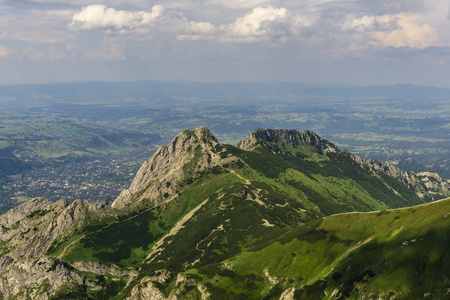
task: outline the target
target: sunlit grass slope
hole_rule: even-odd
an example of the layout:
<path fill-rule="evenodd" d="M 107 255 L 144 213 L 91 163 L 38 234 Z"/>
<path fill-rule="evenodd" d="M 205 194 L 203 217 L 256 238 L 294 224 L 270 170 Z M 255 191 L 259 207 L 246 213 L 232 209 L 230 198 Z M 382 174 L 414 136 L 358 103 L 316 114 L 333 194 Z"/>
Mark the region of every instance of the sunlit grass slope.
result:
<path fill-rule="evenodd" d="M 269 298 L 278 299 L 283 292 L 292 292 L 295 299 L 312 299 L 377 298 L 388 299 L 395 296 L 395 299 L 443 299 L 449 295 L 450 257 L 448 250 L 450 246 L 450 198 L 437 202 L 408 208 L 365 213 L 350 213 L 331 216 L 309 222 L 278 237 L 261 243 L 257 243 L 231 258 L 218 263 L 187 271 L 186 276 L 192 276 L 206 285 L 211 291 L 215 291 L 214 299 L 230 299 L 234 298 L 251 299 Z"/>

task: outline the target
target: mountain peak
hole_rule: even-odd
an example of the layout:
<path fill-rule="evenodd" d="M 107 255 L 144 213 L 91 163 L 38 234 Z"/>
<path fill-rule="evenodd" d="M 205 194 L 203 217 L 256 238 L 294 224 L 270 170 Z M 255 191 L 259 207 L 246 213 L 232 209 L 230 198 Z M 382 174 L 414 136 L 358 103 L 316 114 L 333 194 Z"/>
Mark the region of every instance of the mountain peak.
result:
<path fill-rule="evenodd" d="M 307 146 L 312 146 L 319 150 L 323 150 L 331 152 L 335 152 L 339 149 L 335 145 L 319 136 L 314 132 L 310 130 L 302 131 L 290 129 L 268 129 L 258 128 L 237 144 L 237 147 L 243 150 L 250 151 L 259 148 L 267 148 L 278 153 L 280 151 L 274 151 L 280 149 L 271 149 L 273 148 L 270 144 L 281 144 L 282 146 L 291 145 L 296 148 Z"/>
<path fill-rule="evenodd" d="M 178 134 L 177 137 L 181 138 L 185 138 L 190 136 L 194 136 L 196 138 L 200 140 L 203 140 L 204 142 L 209 141 L 213 142 L 218 143 L 218 141 L 212 133 L 207 128 L 203 126 L 199 126 L 193 130 L 185 129 Z M 177 138 L 173 139 L 176 140 Z"/>
<path fill-rule="evenodd" d="M 191 130 L 185 129 L 178 134 L 169 144 L 161 146 L 150 159 L 146 161 L 138 171 L 129 189 L 123 191 L 116 200 L 112 203 L 112 207 L 117 208 L 122 208 L 134 202 L 138 202 L 145 199 L 149 199 L 156 204 L 169 201 L 177 196 L 176 183 L 182 181 L 193 172 L 200 172 L 210 168 L 216 164 L 220 157 L 215 150 L 215 146 L 219 143 L 214 136 L 206 127 L 201 126 Z M 155 186 L 152 190 L 147 188 L 151 185 Z"/>

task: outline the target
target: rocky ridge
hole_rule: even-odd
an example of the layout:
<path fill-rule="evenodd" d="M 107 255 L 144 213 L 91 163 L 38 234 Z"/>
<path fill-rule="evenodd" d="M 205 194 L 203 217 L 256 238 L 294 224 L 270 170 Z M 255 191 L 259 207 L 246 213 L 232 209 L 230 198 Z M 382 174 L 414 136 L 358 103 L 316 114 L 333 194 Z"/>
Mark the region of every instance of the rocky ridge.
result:
<path fill-rule="evenodd" d="M 54 241 L 67 237 L 76 230 L 83 227 L 88 215 L 101 218 L 121 211 L 130 210 L 139 205 L 157 206 L 170 202 L 179 196 L 178 192 L 182 189 L 180 184 L 188 178 L 239 159 L 231 154 L 223 155 L 225 146 L 220 144 L 206 127 L 199 127 L 192 131 L 186 129 L 179 134 L 167 145 L 161 146 L 150 159 L 146 161 L 137 173 L 129 189 L 123 191 L 119 197 L 111 204 L 101 203 L 94 205 L 77 200 L 71 204 L 64 200 L 52 203 L 43 198 L 35 198 L 12 210 L 0 217 L 0 289 L 6 298 L 24 294 L 17 299 L 46 299 L 56 291 L 75 285 L 83 285 L 95 290 L 102 288 L 93 281 L 88 281 L 73 270 L 102 275 L 133 278 L 137 275 L 136 271 L 122 269 L 114 265 L 110 267 L 94 262 L 77 262 L 71 265 L 61 260 L 62 254 L 58 258 L 46 254 Z M 336 146 L 311 131 L 258 129 L 238 143 L 237 147 L 248 152 L 263 147 L 268 147 L 274 154 L 288 154 L 291 145 L 295 150 L 313 146 L 318 152 L 333 153 L 343 153 Z M 386 165 L 376 161 L 349 154 L 353 160 L 364 168 L 368 168 L 376 175 L 377 171 L 392 176 L 406 184 L 428 192 L 441 189 L 448 191 L 450 182 L 431 172 L 414 173 L 404 172 L 392 165 Z M 131 299 L 164 299 L 164 296 L 154 284 L 154 279 L 145 278 L 131 290 Z M 270 145 L 279 143 L 287 147 L 281 149 Z"/>
<path fill-rule="evenodd" d="M 280 129 L 266 129 L 258 128 L 238 143 L 237 147 L 243 150 L 251 151 L 262 146 L 263 142 L 289 144 L 296 148 L 308 146 L 312 146 L 319 150 L 323 150 L 327 152 L 334 152 L 338 150 L 336 146 L 327 140 L 323 139 L 314 132 L 309 130 L 304 131 Z"/>
<path fill-rule="evenodd" d="M 434 172 L 422 172 L 416 173 L 409 171 L 403 171 L 398 167 L 392 164 L 385 164 L 372 159 L 368 159 L 345 151 L 357 163 L 375 173 L 375 171 L 381 172 L 395 178 L 401 182 L 409 186 L 414 187 L 419 190 L 418 194 L 423 197 L 423 193 L 419 191 L 431 193 L 429 194 L 437 193 L 440 191 L 450 191 L 450 180 L 443 179 L 440 175 Z"/>
<path fill-rule="evenodd" d="M 179 183 L 188 176 L 186 166 L 193 165 L 195 172 L 201 172 L 211 168 L 223 162 L 216 150 L 216 147 L 219 143 L 209 130 L 202 126 L 192 131 L 186 129 L 179 133 L 168 145 L 164 145 L 158 148 L 154 155 L 142 165 L 131 184 L 129 189 L 123 191 L 116 200 L 112 203 L 112 207 L 119 209 L 147 199 L 156 205 L 173 200 L 177 195 L 176 191 Z M 151 184 L 152 188 L 148 189 Z"/>
<path fill-rule="evenodd" d="M 82 283 L 82 278 L 78 275 L 71 272 L 71 266 L 53 257 L 45 254 L 55 240 L 66 235 L 78 225 L 82 223 L 87 210 L 94 209 L 89 203 L 78 200 L 70 204 L 65 199 L 52 203 L 43 198 L 35 198 L 11 210 L 0 217 L 0 239 L 1 243 L 0 272 L 2 280 L 0 280 L 0 289 L 3 293 L 4 297 L 8 298 L 24 292 L 24 299 L 47 299 L 50 294 L 69 283 L 78 284 Z M 46 292 L 38 295 L 39 288 L 45 288 Z"/>
<path fill-rule="evenodd" d="M 295 154 L 280 150 L 278 146 L 274 147 L 270 143 L 277 143 L 283 145 L 292 145 L 294 149 L 310 146 L 312 146 L 319 151 L 344 153 L 348 155 L 362 167 L 370 169 L 373 173 L 380 172 L 393 177 L 401 182 L 418 190 L 417 194 L 423 198 L 425 192 L 431 194 L 431 199 L 435 200 L 432 194 L 441 191 L 450 191 L 450 180 L 443 179 L 439 174 L 432 172 L 424 172 L 416 173 L 408 171 L 403 171 L 395 165 L 382 163 L 373 159 L 368 159 L 351 153 L 345 150 L 341 151 L 332 143 L 327 140 L 322 138 L 312 131 L 308 130 L 304 131 L 280 129 L 266 129 L 258 128 L 238 143 L 237 147 L 243 150 L 250 151 L 260 148 L 266 148 L 277 154 L 281 153 L 288 154 Z"/>

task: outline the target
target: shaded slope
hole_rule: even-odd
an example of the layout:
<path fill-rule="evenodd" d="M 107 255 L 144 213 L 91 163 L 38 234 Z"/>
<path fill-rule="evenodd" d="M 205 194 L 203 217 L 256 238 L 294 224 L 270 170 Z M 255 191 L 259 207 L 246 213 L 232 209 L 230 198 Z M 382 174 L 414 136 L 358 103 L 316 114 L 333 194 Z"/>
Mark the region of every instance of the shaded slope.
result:
<path fill-rule="evenodd" d="M 180 294 L 186 297 L 199 297 L 207 291 L 212 299 L 279 299 L 289 295 L 288 299 L 346 299 L 376 298 L 417 299 L 427 297 L 431 299 L 442 299 L 448 296 L 450 261 L 448 250 L 450 246 L 449 230 L 450 222 L 450 198 L 439 202 L 408 208 L 368 213 L 355 213 L 336 215 L 309 222 L 278 237 L 279 232 L 274 231 L 272 236 L 267 235 L 261 240 L 255 239 L 252 231 L 248 229 L 246 238 L 242 238 L 240 245 L 245 245 L 241 250 L 228 259 L 220 260 L 220 256 L 213 257 L 209 263 L 197 264 L 181 264 L 182 268 L 172 269 L 171 265 L 167 264 L 162 282 L 143 281 L 148 289 L 161 291 L 161 295 L 168 295 Z M 209 253 L 222 253 L 225 245 L 218 243 L 211 245 L 202 240 L 199 245 L 209 245 Z M 146 293 L 134 291 L 136 297 Z M 212 232 L 208 240 L 214 240 Z M 227 233 L 227 227 L 220 228 Z"/>

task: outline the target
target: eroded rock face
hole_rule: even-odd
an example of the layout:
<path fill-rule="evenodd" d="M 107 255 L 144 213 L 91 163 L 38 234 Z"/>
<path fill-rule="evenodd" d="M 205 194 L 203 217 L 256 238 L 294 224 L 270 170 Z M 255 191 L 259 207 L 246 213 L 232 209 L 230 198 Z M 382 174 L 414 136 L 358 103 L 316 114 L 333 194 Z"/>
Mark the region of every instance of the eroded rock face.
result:
<path fill-rule="evenodd" d="M 188 130 L 184 130 L 173 139 L 171 143 L 161 146 L 150 159 L 146 161 L 137 173 L 129 189 L 123 191 L 119 196 L 112 204 L 113 208 L 122 208 L 133 203 L 147 199 L 156 205 L 161 203 L 170 201 L 177 196 L 176 189 L 178 183 L 185 179 L 188 166 L 198 172 L 203 171 L 212 167 L 220 161 L 220 156 L 216 153 L 215 147 L 219 143 L 209 130 L 204 127 L 199 127 L 192 131 Z"/>
<path fill-rule="evenodd" d="M 12 209 L 6 213 L 0 216 L 0 224 L 3 227 L 10 227 L 19 221 L 20 221 L 32 213 L 39 210 L 47 210 L 51 207 L 52 203 L 46 199 L 41 197 L 37 197 L 17 207 Z"/>
<path fill-rule="evenodd" d="M 132 290 L 131 295 L 128 299 L 133 300 L 145 300 L 149 299 L 156 300 L 175 300 L 178 298 L 174 295 L 172 295 L 168 297 L 165 297 L 160 290 L 156 287 L 152 281 L 148 279 L 145 279 L 141 281 L 139 285 L 135 286 Z"/>
<path fill-rule="evenodd" d="M 395 165 L 389 164 L 384 164 L 373 159 L 367 159 L 354 154 L 347 153 L 351 156 L 352 159 L 363 167 L 369 168 L 372 171 L 377 171 L 382 172 L 397 179 L 407 185 L 414 187 L 419 190 L 433 192 L 437 193 L 441 191 L 450 191 L 450 180 L 446 180 L 434 172 L 424 172 L 416 173 L 408 171 L 403 171 Z"/>
<path fill-rule="evenodd" d="M 291 144 L 294 148 L 307 145 L 316 147 L 319 150 L 323 150 L 331 152 L 335 152 L 338 150 L 336 146 L 330 142 L 318 136 L 315 132 L 308 130 L 304 131 L 280 129 L 266 129 L 258 128 L 237 144 L 237 147 L 243 150 L 251 151 L 259 147 L 261 141 L 274 142 L 280 142 L 284 144 Z"/>
<path fill-rule="evenodd" d="M 48 299 L 51 294 L 62 288 L 69 289 L 71 285 L 82 284 L 82 278 L 78 275 L 70 271 L 70 265 L 63 263 L 59 263 L 55 259 L 48 256 L 43 256 L 38 258 L 21 260 L 17 262 L 12 262 L 5 268 L 4 262 L 11 259 L 8 257 L 0 259 L 0 271 L 3 278 L 7 278 L 7 280 L 0 280 L 0 289 L 5 299 L 16 297 L 15 299 Z"/>
<path fill-rule="evenodd" d="M 0 241 L 8 241 L 8 246 L 2 249 L 3 254 L 7 254 L 14 259 L 25 256 L 29 258 L 38 257 L 42 256 L 48 249 L 53 240 L 67 233 L 68 229 L 73 227 L 74 223 L 82 221 L 86 211 L 86 204 L 78 200 L 69 205 L 66 200 L 61 200 L 53 204 L 44 198 L 36 198 L 17 207 L 0 217 L 0 222 L 2 230 L 0 233 Z M 16 222 L 11 224 L 14 220 Z"/>
<path fill-rule="evenodd" d="M 77 224 L 83 221 L 88 204 L 78 200 L 69 205 L 67 201 L 63 199 L 54 204 L 43 198 L 35 198 L 11 210 L 0 217 L 1 230 L 0 235 L 0 241 L 8 242 L 0 250 L 0 273 L 5 280 L 0 280 L 0 291 L 5 298 L 16 297 L 20 299 L 47 299 L 50 294 L 70 284 L 80 284 L 82 278 L 77 274 L 70 272 L 70 266 L 64 262 L 59 263 L 58 259 L 45 255 L 51 244 L 54 240 L 66 234 Z"/>
<path fill-rule="evenodd" d="M 110 267 L 108 267 L 99 263 L 95 262 L 75 262 L 72 266 L 81 271 L 93 273 L 100 275 L 108 275 L 106 274 L 113 275 L 119 277 L 126 276 L 130 277 L 138 275 L 136 274 L 138 273 L 134 270 L 123 270 L 118 267 L 119 266 L 114 265 Z"/>
<path fill-rule="evenodd" d="M 258 128 L 237 144 L 240 149 L 250 151 L 262 147 L 266 147 L 276 153 L 279 150 L 270 149 L 270 144 L 263 144 L 264 142 L 273 143 L 280 143 L 284 145 L 288 144 L 292 145 L 294 149 L 304 146 L 312 146 L 319 150 L 327 152 L 340 152 L 340 150 L 332 143 L 320 137 L 312 131 L 308 130 L 304 131 L 279 129 L 266 129 Z M 382 163 L 373 159 L 367 159 L 344 150 L 343 153 L 348 155 L 363 168 L 368 168 L 373 172 L 382 172 L 419 191 L 418 193 L 423 197 L 423 192 L 436 193 L 450 191 L 450 180 L 445 180 L 436 173 L 432 172 L 427 172 L 415 173 L 407 171 L 403 171 L 395 165 Z"/>

